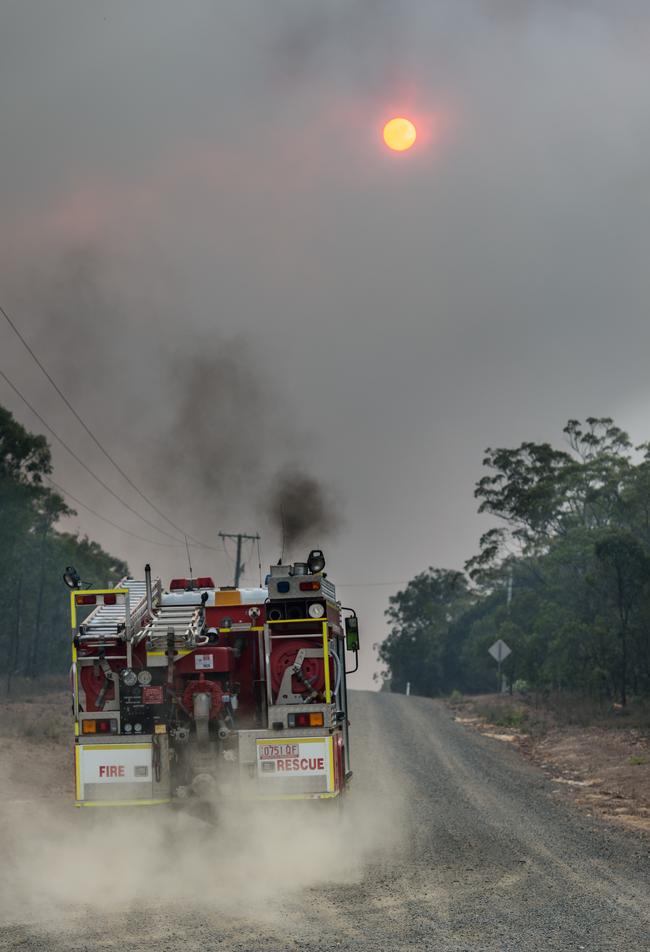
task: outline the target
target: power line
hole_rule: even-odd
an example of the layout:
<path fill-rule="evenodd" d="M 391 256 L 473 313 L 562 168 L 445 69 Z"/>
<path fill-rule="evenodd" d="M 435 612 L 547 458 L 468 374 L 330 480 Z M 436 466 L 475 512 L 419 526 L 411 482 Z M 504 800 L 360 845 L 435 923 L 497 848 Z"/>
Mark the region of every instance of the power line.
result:
<path fill-rule="evenodd" d="M 178 542 L 180 541 L 166 531 L 157 526 L 132 507 L 108 486 L 78 455 L 51 427 L 4 372 L 0 368 L 0 375 L 11 388 L 20 398 L 41 423 L 64 448 L 94 479 L 122 505 L 156 531 Z"/>
<path fill-rule="evenodd" d="M 46 479 L 58 492 L 67 497 L 75 503 L 85 509 L 99 519 L 123 533 L 133 537 L 143 542 L 153 545 L 175 548 L 184 546 L 184 543 L 179 543 L 155 541 L 142 537 L 128 529 L 125 528 L 114 522 L 83 502 L 48 476 L 45 476 Z"/>
<path fill-rule="evenodd" d="M 177 525 L 143 492 L 99 441 L 92 429 L 88 426 L 45 367 L 28 342 L 4 308 L 0 304 L 0 312 L 47 379 L 73 415 L 98 448 L 139 496 L 161 517 L 170 525 L 184 536 L 188 536 L 194 543 L 206 548 L 214 548 L 214 547 L 201 543 L 185 532 L 182 528 Z M 170 535 L 154 525 L 153 527 L 164 534 Z"/>
<path fill-rule="evenodd" d="M 230 554 L 225 543 L 223 536 L 220 536 L 222 544 L 223 551 L 229 561 L 234 565 L 236 560 Z"/>

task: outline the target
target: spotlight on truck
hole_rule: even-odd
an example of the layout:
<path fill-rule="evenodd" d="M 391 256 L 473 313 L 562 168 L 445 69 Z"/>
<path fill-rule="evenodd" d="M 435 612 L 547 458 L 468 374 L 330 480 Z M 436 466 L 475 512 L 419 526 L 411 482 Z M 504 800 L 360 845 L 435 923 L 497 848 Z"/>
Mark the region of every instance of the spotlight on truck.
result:
<path fill-rule="evenodd" d="M 81 587 L 81 579 L 77 571 L 74 566 L 67 566 L 65 571 L 63 574 L 63 580 L 67 587 L 71 589 L 76 589 Z"/>
<path fill-rule="evenodd" d="M 310 552 L 308 558 L 307 563 L 311 574 L 316 574 L 321 572 L 324 570 L 326 562 L 323 552 L 315 549 Z"/>

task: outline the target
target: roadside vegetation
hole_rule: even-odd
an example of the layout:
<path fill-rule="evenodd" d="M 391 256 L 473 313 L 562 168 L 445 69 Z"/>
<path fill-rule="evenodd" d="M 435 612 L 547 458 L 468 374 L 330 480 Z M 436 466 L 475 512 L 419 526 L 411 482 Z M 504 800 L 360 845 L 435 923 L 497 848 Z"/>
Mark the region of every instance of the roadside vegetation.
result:
<path fill-rule="evenodd" d="M 593 697 L 540 693 L 521 695 L 496 694 L 464 696 L 457 693 L 446 701 L 456 721 L 497 741 L 509 743 L 545 772 L 552 785 L 552 795 L 567 797 L 588 814 L 622 822 L 636 830 L 650 831 L 650 699 L 629 701 L 626 707 Z"/>
<path fill-rule="evenodd" d="M 403 693 L 408 682 L 412 693 L 423 695 L 478 694 L 497 690 L 496 665 L 487 650 L 500 637 L 513 651 L 501 666 L 506 689 L 523 689 L 575 708 L 576 699 L 584 698 L 606 707 L 616 704 L 625 709 L 650 697 L 650 443 L 634 448 L 626 434 L 608 418 L 588 418 L 584 424 L 572 419 L 564 429 L 564 447 L 527 442 L 516 448 L 487 449 L 484 461 L 485 472 L 474 488 L 479 510 L 499 522 L 482 536 L 478 553 L 459 571 L 430 567 L 392 597 L 387 612 L 391 632 L 377 651 L 386 668 L 386 688 Z"/>
<path fill-rule="evenodd" d="M 61 495 L 47 484 L 52 468 L 51 452 L 45 437 L 30 433 L 16 421 L 8 410 L 0 406 L 0 573 L 3 581 L 0 591 L 0 610 L 3 623 L 0 627 L 0 654 L 5 660 L 2 670 L 5 694 L 24 693 L 24 682 L 18 685 L 15 680 L 66 672 L 70 663 L 70 640 L 68 605 L 61 577 L 66 565 L 75 564 L 82 578 L 98 586 L 112 584 L 128 572 L 126 564 L 105 552 L 95 541 L 56 529 L 57 523 L 62 517 L 74 514 Z"/>
<path fill-rule="evenodd" d="M 20 700 L 14 700 L 12 690 L 12 698 L 0 700 L 0 741 L 20 740 L 38 744 L 69 746 L 71 738 L 71 692 L 46 693 L 40 696 L 27 695 Z"/>
<path fill-rule="evenodd" d="M 448 706 L 457 714 L 470 712 L 485 724 L 521 731 L 534 738 L 542 737 L 550 731 L 558 729 L 579 729 L 591 726 L 608 730 L 638 730 L 647 735 L 650 730 L 650 699 L 633 699 L 626 708 L 594 698 L 565 694 L 539 694 L 528 695 L 489 694 L 463 696 L 459 694 L 447 699 Z"/>

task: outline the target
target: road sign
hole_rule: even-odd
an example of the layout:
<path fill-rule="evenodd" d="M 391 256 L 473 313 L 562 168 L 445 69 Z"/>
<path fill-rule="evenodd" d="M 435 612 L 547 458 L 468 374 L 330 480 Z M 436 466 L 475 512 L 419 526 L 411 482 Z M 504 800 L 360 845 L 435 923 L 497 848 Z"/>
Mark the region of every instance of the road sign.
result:
<path fill-rule="evenodd" d="M 498 639 L 488 650 L 495 660 L 500 664 L 512 653 L 509 647 L 502 639 Z"/>

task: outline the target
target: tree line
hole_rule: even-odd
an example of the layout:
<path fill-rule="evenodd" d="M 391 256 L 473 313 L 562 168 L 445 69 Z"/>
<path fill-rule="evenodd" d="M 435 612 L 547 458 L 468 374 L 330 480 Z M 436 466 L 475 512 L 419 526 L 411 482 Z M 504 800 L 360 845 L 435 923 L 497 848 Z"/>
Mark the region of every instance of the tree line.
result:
<path fill-rule="evenodd" d="M 569 421 L 564 429 L 564 447 L 526 441 L 516 448 L 486 449 L 483 475 L 474 487 L 479 511 L 499 520 L 481 539 L 478 553 L 465 564 L 463 571 L 431 567 L 390 598 L 387 616 L 391 632 L 378 650 L 391 690 L 403 692 L 408 681 L 414 693 L 432 696 L 458 691 L 472 693 L 494 690 L 496 682 L 495 664 L 487 649 L 499 637 L 513 650 L 502 669 L 510 684 L 528 684 L 531 689 L 565 691 L 611 699 L 625 705 L 630 696 L 650 696 L 650 442 L 634 448 L 627 434 L 608 417 Z"/>
<path fill-rule="evenodd" d="M 70 664 L 70 623 L 67 593 L 62 581 L 62 573 L 67 565 L 74 564 L 82 578 L 100 587 L 111 585 L 129 572 L 126 563 L 106 553 L 96 542 L 56 528 L 60 519 L 74 514 L 60 494 L 45 484 L 52 471 L 51 451 L 45 438 L 27 431 L 6 408 L 0 406 L 0 586 L 0 653 L 6 693 L 10 693 L 15 676 L 32 677 L 66 671 Z"/>

